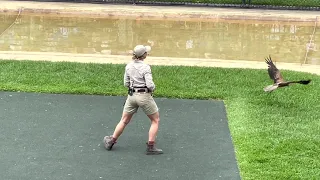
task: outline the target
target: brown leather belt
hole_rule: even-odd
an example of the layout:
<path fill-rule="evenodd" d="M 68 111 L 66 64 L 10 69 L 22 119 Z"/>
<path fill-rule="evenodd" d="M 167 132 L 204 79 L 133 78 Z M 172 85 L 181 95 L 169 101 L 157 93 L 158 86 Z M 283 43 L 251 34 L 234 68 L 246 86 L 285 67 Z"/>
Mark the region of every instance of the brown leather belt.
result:
<path fill-rule="evenodd" d="M 133 92 L 148 92 L 150 91 L 146 88 L 140 88 L 142 89 L 136 88 L 138 89 L 133 89 Z"/>

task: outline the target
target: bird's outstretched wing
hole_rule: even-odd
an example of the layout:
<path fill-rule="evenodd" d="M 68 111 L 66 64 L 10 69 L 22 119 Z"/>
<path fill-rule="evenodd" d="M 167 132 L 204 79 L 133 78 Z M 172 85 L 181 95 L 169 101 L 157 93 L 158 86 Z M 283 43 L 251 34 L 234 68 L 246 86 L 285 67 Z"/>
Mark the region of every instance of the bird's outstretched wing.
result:
<path fill-rule="evenodd" d="M 269 58 L 268 56 L 265 60 L 268 65 L 268 72 L 269 76 L 274 82 L 275 83 L 279 83 L 284 81 L 284 80 L 280 72 L 277 68 L 273 63 L 272 59 L 271 58 L 269 54 Z"/>
<path fill-rule="evenodd" d="M 277 89 L 278 87 L 278 85 L 276 84 L 272 84 L 274 85 L 269 85 L 264 88 L 264 91 L 267 92 L 271 92 Z"/>

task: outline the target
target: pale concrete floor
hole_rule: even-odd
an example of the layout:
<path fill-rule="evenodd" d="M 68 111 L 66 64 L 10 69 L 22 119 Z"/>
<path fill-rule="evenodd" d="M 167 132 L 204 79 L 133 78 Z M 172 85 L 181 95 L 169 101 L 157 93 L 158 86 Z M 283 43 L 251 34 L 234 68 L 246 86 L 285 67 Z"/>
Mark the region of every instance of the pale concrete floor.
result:
<path fill-rule="evenodd" d="M 217 20 L 229 19 L 246 20 L 262 20 L 290 21 L 309 22 L 320 21 L 320 19 L 316 16 L 320 16 L 320 12 L 314 11 L 301 11 L 279 10 L 242 9 L 234 8 L 199 7 L 190 7 L 168 6 L 150 6 L 128 5 L 95 4 L 83 3 L 50 2 L 17 1 L 0 0 L 0 12 L 17 12 L 18 8 L 23 8 L 23 13 L 37 13 L 56 14 L 84 16 L 90 15 L 91 16 L 115 16 L 119 17 L 122 16 L 134 18 L 176 18 Z"/>

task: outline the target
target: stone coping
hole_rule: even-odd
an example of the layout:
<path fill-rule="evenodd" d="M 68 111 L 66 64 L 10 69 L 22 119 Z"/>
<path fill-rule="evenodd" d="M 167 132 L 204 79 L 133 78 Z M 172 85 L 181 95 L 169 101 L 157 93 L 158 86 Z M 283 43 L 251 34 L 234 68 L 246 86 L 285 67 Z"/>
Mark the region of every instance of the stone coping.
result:
<path fill-rule="evenodd" d="M 320 11 L 310 11 L 278 10 L 252 9 L 229 8 L 207 7 L 193 7 L 171 6 L 163 6 L 125 5 L 84 3 L 60 2 L 45 2 L 23 1 L 18 1 L 0 0 L 0 12 L 15 13 L 22 7 L 23 14 L 38 14 L 55 15 L 74 16 L 81 17 L 79 16 L 102 17 L 113 17 L 136 18 L 146 18 L 150 19 L 154 18 L 159 19 L 200 20 L 238 20 L 269 21 L 298 22 L 310 23 L 313 25 L 315 21 L 320 21 Z"/>

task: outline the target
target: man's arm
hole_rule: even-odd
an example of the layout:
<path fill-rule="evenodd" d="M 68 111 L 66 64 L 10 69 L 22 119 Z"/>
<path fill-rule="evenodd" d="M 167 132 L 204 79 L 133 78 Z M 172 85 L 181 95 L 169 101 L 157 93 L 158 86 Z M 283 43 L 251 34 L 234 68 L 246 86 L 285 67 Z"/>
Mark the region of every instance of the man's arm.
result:
<path fill-rule="evenodd" d="M 127 73 L 127 67 L 125 68 L 124 79 L 124 85 L 125 87 L 129 87 L 130 85 L 130 78 Z"/>
<path fill-rule="evenodd" d="M 146 83 L 147 88 L 153 92 L 155 89 L 155 83 L 154 85 L 151 69 L 149 65 L 146 67 L 145 75 L 144 73 L 144 75 Z"/>

